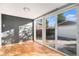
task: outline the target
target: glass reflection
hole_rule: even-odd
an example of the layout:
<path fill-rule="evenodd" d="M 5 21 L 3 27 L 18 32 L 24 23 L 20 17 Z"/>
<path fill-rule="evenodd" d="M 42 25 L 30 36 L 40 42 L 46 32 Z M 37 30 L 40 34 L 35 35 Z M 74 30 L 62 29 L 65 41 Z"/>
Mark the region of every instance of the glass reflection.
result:
<path fill-rule="evenodd" d="M 77 34 L 76 30 L 77 32 L 76 27 L 76 23 L 77 17 L 76 19 L 77 10 L 75 9 L 71 9 L 73 10 L 70 10 L 66 12 L 59 14 L 58 15 L 58 45 L 57 43 L 58 47 L 58 51 L 59 50 L 65 53 L 65 54 L 72 55 L 76 55 L 76 34 Z"/>
<path fill-rule="evenodd" d="M 37 21 L 36 19 L 36 38 L 38 42 L 42 43 L 42 19 L 38 19 Z"/>
<path fill-rule="evenodd" d="M 47 18 L 46 23 L 46 44 L 49 45 L 49 46 L 54 48 L 55 46 L 55 31 L 56 21 L 56 17 L 55 16 L 51 16 Z"/>

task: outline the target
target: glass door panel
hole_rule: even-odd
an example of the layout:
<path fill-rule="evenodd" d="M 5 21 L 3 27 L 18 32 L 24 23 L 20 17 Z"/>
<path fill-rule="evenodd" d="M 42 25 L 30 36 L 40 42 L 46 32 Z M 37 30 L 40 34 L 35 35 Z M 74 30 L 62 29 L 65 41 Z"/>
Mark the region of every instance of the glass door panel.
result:
<path fill-rule="evenodd" d="M 42 37 L 42 19 L 38 19 L 37 21 L 36 19 L 36 41 L 37 41 L 41 43 L 43 42 Z"/>
<path fill-rule="evenodd" d="M 72 55 L 76 55 L 76 42 L 77 44 L 76 40 L 77 30 L 76 25 L 77 27 L 76 23 L 77 17 L 76 18 L 77 10 L 75 9 L 71 9 L 73 10 L 70 10 L 66 12 L 60 14 L 59 13 L 57 17 L 58 17 L 57 21 L 58 20 L 57 24 L 58 22 L 58 29 L 57 27 L 58 33 L 58 37 L 57 44 L 58 50 L 65 53 L 65 54 Z"/>
<path fill-rule="evenodd" d="M 55 46 L 55 31 L 56 23 L 57 21 L 55 16 L 51 16 L 47 18 L 46 23 L 46 44 L 49 45 L 49 46 L 54 48 Z"/>

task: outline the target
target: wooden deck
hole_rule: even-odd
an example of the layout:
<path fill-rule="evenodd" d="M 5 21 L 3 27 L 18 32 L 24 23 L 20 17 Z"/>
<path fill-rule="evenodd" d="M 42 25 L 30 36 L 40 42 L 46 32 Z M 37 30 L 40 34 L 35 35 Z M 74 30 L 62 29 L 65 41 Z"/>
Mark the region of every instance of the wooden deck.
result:
<path fill-rule="evenodd" d="M 4 46 L 1 48 L 0 49 L 0 56 L 63 56 L 63 55 L 57 52 L 46 47 L 35 42 L 29 41 L 19 44 L 16 44 Z"/>

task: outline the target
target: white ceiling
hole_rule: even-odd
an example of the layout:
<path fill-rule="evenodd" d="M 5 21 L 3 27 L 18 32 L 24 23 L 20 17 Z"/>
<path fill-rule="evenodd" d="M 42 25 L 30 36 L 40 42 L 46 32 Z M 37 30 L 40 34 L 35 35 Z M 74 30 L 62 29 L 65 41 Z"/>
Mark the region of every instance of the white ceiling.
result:
<path fill-rule="evenodd" d="M 46 13 L 50 11 L 55 9 L 56 8 L 60 7 L 68 3 L 4 3 L 6 4 L 3 3 L 1 4 L 0 5 L 0 11 L 1 13 L 15 16 L 23 17 L 33 19 Z M 22 9 L 25 7 L 26 7 L 30 9 L 30 11 L 26 12 Z"/>

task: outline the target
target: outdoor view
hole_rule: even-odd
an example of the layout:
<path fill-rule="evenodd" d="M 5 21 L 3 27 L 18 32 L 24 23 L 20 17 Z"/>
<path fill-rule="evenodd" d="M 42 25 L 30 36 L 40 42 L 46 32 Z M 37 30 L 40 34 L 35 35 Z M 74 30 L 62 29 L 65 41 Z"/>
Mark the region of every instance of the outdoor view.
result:
<path fill-rule="evenodd" d="M 51 16 L 49 17 L 45 20 L 46 22 L 46 44 L 50 47 L 55 48 L 55 47 L 60 51 L 68 55 L 73 55 L 71 56 L 76 55 L 76 34 L 77 36 L 76 24 L 77 16 L 76 18 L 77 10 L 76 9 L 72 9 L 72 10 L 67 11 L 63 13 L 61 13 L 57 15 L 57 20 L 55 16 Z M 43 42 L 42 37 L 42 19 L 40 19 L 36 21 L 36 38 L 38 42 Z M 57 30 L 57 35 L 56 37 L 55 35 L 55 31 Z M 56 46 L 55 44 L 56 41 Z M 55 27 L 57 26 L 57 28 Z M 57 36 L 57 40 L 56 39 Z M 57 25 L 56 24 L 57 22 Z"/>
<path fill-rule="evenodd" d="M 56 21 L 57 21 L 55 16 L 51 16 L 47 18 L 46 23 L 46 42 L 49 46 L 54 48 L 55 46 L 55 31 Z"/>
<path fill-rule="evenodd" d="M 76 23 L 77 17 L 76 19 L 77 10 L 75 9 L 71 9 L 73 10 L 70 10 L 66 12 L 59 14 L 58 15 L 58 29 L 57 27 L 58 31 L 58 43 L 57 41 L 58 45 L 57 43 L 58 47 L 57 45 L 58 49 L 59 50 L 65 53 L 65 54 L 72 55 L 76 55 L 76 33 L 77 35 L 76 28 Z"/>

